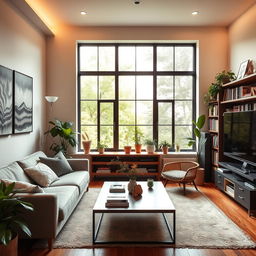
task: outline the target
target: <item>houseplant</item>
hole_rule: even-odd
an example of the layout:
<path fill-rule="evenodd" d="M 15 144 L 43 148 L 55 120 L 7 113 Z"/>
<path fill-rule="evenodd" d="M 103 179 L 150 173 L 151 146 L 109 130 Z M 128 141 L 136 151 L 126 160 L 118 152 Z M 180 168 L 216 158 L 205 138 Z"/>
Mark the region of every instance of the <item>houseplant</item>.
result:
<path fill-rule="evenodd" d="M 105 150 L 105 148 L 108 146 L 106 145 L 103 143 L 102 143 L 99 141 L 97 145 L 97 149 L 99 153 L 100 154 L 104 154 Z"/>
<path fill-rule="evenodd" d="M 151 154 L 154 153 L 155 149 L 156 142 L 154 141 L 156 140 L 146 139 L 145 141 L 146 149 L 147 153 Z"/>
<path fill-rule="evenodd" d="M 169 147 L 171 147 L 171 144 L 169 143 L 165 140 L 163 141 L 159 144 L 159 148 L 162 149 L 163 154 L 167 154 L 168 152 Z"/>
<path fill-rule="evenodd" d="M 21 200 L 17 197 L 15 197 L 14 189 L 15 183 L 9 184 L 11 185 L 6 186 L 4 182 L 1 182 L 0 185 L 0 254 L 3 255 L 13 255 L 11 256 L 17 255 L 17 251 L 18 231 L 20 229 L 29 236 L 31 236 L 31 232 L 27 226 L 23 221 L 20 215 L 25 210 L 33 211 L 33 206 L 29 203 L 25 202 Z"/>
<path fill-rule="evenodd" d="M 141 153 L 142 144 L 143 134 L 141 130 L 137 127 L 135 129 L 135 134 L 134 138 L 135 144 L 135 152 L 137 153 Z"/>
<path fill-rule="evenodd" d="M 47 134 L 51 134 L 52 138 L 58 137 L 59 141 L 57 144 L 57 142 L 53 142 L 50 147 L 51 150 L 55 152 L 56 155 L 61 150 L 66 157 L 68 154 L 68 150 L 69 146 L 74 147 L 76 146 L 77 142 L 76 138 L 76 134 L 73 130 L 72 128 L 73 124 L 72 122 L 64 122 L 56 119 L 55 122 L 51 121 L 50 120 L 49 124 L 54 126 L 44 133 Z"/>
<path fill-rule="evenodd" d="M 130 154 L 132 149 L 132 148 L 129 144 L 129 137 L 128 132 L 125 136 L 126 145 L 124 146 L 124 150 L 125 154 Z"/>
<path fill-rule="evenodd" d="M 89 138 L 88 134 L 86 132 L 82 132 L 81 135 L 81 141 L 84 149 L 84 153 L 87 154 L 91 153 L 90 152 L 91 144 L 91 140 Z"/>

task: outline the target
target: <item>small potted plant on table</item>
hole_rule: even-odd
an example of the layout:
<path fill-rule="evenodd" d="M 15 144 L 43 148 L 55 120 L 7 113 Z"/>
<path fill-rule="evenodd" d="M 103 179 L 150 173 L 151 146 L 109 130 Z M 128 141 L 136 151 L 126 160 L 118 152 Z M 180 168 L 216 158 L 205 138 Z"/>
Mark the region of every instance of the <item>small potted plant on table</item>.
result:
<path fill-rule="evenodd" d="M 97 149 L 99 153 L 100 154 L 104 154 L 105 150 L 105 148 L 108 146 L 100 142 L 99 141 L 97 145 Z"/>

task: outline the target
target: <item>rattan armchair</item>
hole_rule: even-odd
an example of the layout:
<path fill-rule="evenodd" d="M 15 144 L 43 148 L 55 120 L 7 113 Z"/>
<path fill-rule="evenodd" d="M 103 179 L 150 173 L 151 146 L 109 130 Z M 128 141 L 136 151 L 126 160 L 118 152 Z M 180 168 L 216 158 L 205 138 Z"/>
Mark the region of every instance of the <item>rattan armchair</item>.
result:
<path fill-rule="evenodd" d="M 169 181 L 175 183 L 183 184 L 183 188 L 184 194 L 185 196 L 185 191 L 186 185 L 187 183 L 191 183 L 195 186 L 196 190 L 198 190 L 196 185 L 194 181 L 196 177 L 197 169 L 199 166 L 199 164 L 195 162 L 189 161 L 181 161 L 177 162 L 174 162 L 166 163 L 163 167 L 162 173 L 161 174 L 165 181 L 164 187 L 168 182 Z"/>

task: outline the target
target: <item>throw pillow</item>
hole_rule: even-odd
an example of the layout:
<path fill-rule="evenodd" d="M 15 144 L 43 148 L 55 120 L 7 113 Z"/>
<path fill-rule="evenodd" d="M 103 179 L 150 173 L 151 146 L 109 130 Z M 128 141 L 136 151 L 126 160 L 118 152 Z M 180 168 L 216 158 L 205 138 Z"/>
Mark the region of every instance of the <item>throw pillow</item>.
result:
<path fill-rule="evenodd" d="M 43 187 L 47 187 L 53 182 L 58 179 L 58 177 L 53 171 L 51 168 L 44 164 L 39 162 L 36 166 L 27 168 L 24 170 L 27 175 L 36 183 Z"/>
<path fill-rule="evenodd" d="M 72 169 L 70 165 L 65 157 L 62 152 L 58 152 L 60 153 L 56 154 L 54 158 L 40 157 L 40 162 L 41 162 L 45 164 L 51 168 L 56 174 L 56 175 L 60 177 L 61 176 L 69 173 L 72 172 Z"/>
<path fill-rule="evenodd" d="M 14 191 L 14 192 L 27 193 L 44 193 L 44 191 L 40 186 L 31 184 L 27 182 L 23 182 L 14 180 L 6 179 L 4 179 L 0 180 L 5 183 L 6 187 L 7 186 L 15 182 Z"/>

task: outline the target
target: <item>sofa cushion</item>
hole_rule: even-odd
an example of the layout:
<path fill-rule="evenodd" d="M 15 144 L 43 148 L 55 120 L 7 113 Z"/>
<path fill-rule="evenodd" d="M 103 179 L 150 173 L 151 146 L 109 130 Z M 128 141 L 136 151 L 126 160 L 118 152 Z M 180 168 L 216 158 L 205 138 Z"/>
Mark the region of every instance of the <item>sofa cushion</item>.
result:
<path fill-rule="evenodd" d="M 25 182 L 32 183 L 34 182 L 24 173 L 23 169 L 19 166 L 17 162 L 14 162 L 9 165 L 0 169 L 0 179 L 8 179 L 12 180 Z"/>
<path fill-rule="evenodd" d="M 25 173 L 38 184 L 43 187 L 47 187 L 53 182 L 58 179 L 58 177 L 51 169 L 51 168 L 46 165 L 42 163 L 39 163 L 35 166 L 24 169 Z"/>
<path fill-rule="evenodd" d="M 0 181 L 4 182 L 6 186 L 11 185 L 9 184 L 15 183 L 14 188 L 14 192 L 25 193 L 44 193 L 44 191 L 40 186 L 36 185 L 26 182 L 17 181 L 8 179 L 1 179 Z"/>
<path fill-rule="evenodd" d="M 39 157 L 46 157 L 45 153 L 41 151 L 37 151 L 39 152 L 36 152 L 28 156 L 21 160 L 17 161 L 18 163 L 21 167 L 23 169 L 35 166 L 38 162 L 39 161 Z"/>
<path fill-rule="evenodd" d="M 57 180 L 53 182 L 50 186 L 52 187 L 61 186 L 77 186 L 79 190 L 79 193 L 81 193 L 87 188 L 89 181 L 89 173 L 86 171 L 76 171 L 62 176 Z"/>
<path fill-rule="evenodd" d="M 50 187 L 44 188 L 45 193 L 52 193 L 56 194 L 58 203 L 59 210 L 59 214 L 58 221 L 61 221 L 67 217 L 73 209 L 76 204 L 79 197 L 79 192 L 78 187 L 74 186 L 61 186 L 57 187 Z"/>
<path fill-rule="evenodd" d="M 66 174 L 72 172 L 72 169 L 70 165 L 65 157 L 62 152 L 60 152 L 56 154 L 54 158 L 43 157 L 39 157 L 40 161 L 48 166 L 55 172 L 57 176 L 61 176 Z"/>

